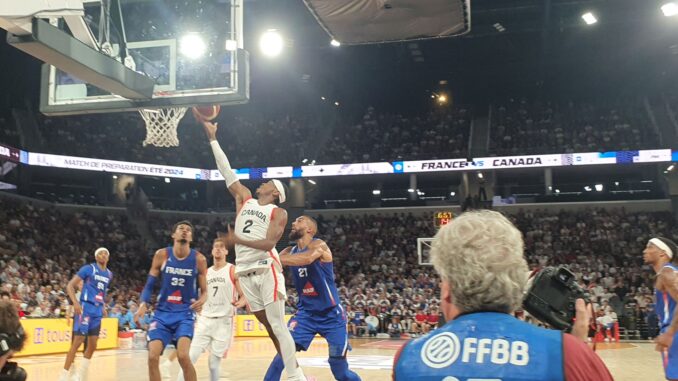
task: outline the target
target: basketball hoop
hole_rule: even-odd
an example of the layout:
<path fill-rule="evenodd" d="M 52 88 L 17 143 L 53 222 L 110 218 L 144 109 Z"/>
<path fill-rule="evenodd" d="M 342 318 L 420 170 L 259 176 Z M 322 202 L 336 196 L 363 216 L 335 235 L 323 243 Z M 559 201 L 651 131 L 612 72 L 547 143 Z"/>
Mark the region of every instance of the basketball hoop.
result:
<path fill-rule="evenodd" d="M 145 140 L 143 142 L 143 146 L 152 145 L 159 147 L 174 147 L 179 146 L 179 140 L 177 134 L 177 128 L 180 121 L 185 115 L 187 108 L 179 107 L 155 109 L 142 109 L 138 111 L 146 123 L 146 128 L 147 132 Z"/>

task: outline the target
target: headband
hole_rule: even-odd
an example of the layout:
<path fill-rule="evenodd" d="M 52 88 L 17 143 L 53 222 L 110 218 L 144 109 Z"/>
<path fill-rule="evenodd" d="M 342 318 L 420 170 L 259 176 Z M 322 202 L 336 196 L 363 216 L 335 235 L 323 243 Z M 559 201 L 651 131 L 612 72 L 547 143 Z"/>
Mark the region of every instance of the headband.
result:
<path fill-rule="evenodd" d="M 285 202 L 286 198 L 286 196 L 284 188 L 282 182 L 276 179 L 274 179 L 272 180 L 275 187 L 278 191 L 280 195 L 279 196 L 279 201 L 281 204 Z"/>
<path fill-rule="evenodd" d="M 670 247 L 664 242 L 661 239 L 657 238 L 651 238 L 648 243 L 650 243 L 654 245 L 661 250 L 665 252 L 670 259 L 672 259 L 674 254 Z"/>
<path fill-rule="evenodd" d="M 103 247 L 99 247 L 101 248 L 96 249 L 94 253 L 95 257 L 100 253 L 104 251 L 109 252 L 110 255 L 110 252 L 108 251 L 109 250 Z"/>

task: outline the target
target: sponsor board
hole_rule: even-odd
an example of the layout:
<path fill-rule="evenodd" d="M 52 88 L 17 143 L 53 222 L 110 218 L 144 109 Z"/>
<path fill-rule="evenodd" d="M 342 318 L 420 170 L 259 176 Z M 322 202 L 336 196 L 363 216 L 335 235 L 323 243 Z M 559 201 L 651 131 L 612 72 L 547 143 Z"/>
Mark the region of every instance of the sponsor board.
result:
<path fill-rule="evenodd" d="M 65 319 L 22 319 L 21 323 L 27 336 L 27 338 L 24 348 L 21 352 L 14 354 L 14 356 L 24 356 L 44 354 L 65 353 L 70 349 L 72 338 L 72 327 L 73 321 Z M 118 344 L 118 319 L 114 318 L 103 318 L 99 338 L 97 345 L 97 349 L 106 349 L 117 348 Z"/>

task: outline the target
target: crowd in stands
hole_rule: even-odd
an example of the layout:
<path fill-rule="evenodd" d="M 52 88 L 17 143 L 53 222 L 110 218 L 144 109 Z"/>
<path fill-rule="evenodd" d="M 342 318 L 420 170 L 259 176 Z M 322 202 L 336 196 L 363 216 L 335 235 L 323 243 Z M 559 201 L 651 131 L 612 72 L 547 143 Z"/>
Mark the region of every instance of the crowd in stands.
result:
<path fill-rule="evenodd" d="M 655 149 L 660 147 L 657 133 L 654 129 L 640 100 L 622 100 L 611 103 L 603 102 L 592 103 L 532 101 L 522 98 L 498 103 L 493 109 L 491 134 L 489 152 L 494 155 L 501 156 L 552 153 L 597 152 L 620 150 Z"/>
<path fill-rule="evenodd" d="M 0 286 L 20 307 L 26 317 L 62 317 L 68 315 L 68 302 L 65 292 L 67 282 L 82 264 L 93 261 L 93 250 L 103 245 L 111 251 L 110 268 L 115 274 L 108 302 L 110 315 L 119 318 L 121 328 L 144 328 L 150 320 L 151 311 L 139 327 L 130 319 L 137 308 L 140 292 L 154 249 L 166 245 L 174 219 L 152 216 L 150 229 L 156 241 L 153 248 L 139 236 L 124 214 L 73 212 L 0 198 L 0 220 L 4 221 L 0 233 Z M 642 263 L 642 251 L 649 237 L 660 234 L 678 241 L 678 230 L 669 212 L 628 213 L 621 209 L 590 209 L 580 212 L 522 211 L 509 216 L 524 234 L 526 258 L 533 269 L 551 265 L 568 264 L 582 285 L 590 291 L 601 325 L 616 321 L 627 329 L 638 330 L 645 326 L 644 336 L 655 336 L 656 316 L 653 311 L 653 270 Z M 421 334 L 439 325 L 439 281 L 431 267 L 419 265 L 415 239 L 435 235 L 431 219 L 407 214 L 378 214 L 319 219 L 319 236 L 329 243 L 334 255 L 337 286 L 348 314 L 351 333 L 357 336 L 384 333 L 397 336 L 403 333 Z M 227 221 L 217 220 L 211 224 L 204 220 L 189 217 L 195 224 L 194 246 L 209 256 L 212 239 Z M 296 294 L 290 289 L 288 312 L 294 312 Z"/>

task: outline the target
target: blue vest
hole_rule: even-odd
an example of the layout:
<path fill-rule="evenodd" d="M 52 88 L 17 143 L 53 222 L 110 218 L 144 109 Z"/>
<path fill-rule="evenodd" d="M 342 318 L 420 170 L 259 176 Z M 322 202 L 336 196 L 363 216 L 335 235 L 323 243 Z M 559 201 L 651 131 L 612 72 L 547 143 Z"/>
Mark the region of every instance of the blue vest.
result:
<path fill-rule="evenodd" d="M 335 282 L 332 262 L 323 262 L 317 260 L 310 264 L 305 266 L 289 266 L 292 274 L 295 287 L 299 297 L 298 308 L 311 312 L 323 311 L 338 305 L 340 301 Z M 291 251 L 291 255 L 307 252 L 308 248 L 300 249 L 295 245 Z"/>
<path fill-rule="evenodd" d="M 158 298 L 157 310 L 167 312 L 181 312 L 190 310 L 190 305 L 197 300 L 197 279 L 198 275 L 197 262 L 197 254 L 195 250 L 191 249 L 189 255 L 185 258 L 180 260 L 174 255 L 172 246 L 166 249 L 168 255 L 167 260 L 161 270 L 162 281 L 160 292 Z"/>
<path fill-rule="evenodd" d="M 103 307 L 108 288 L 113 275 L 111 271 L 107 269 L 103 271 L 96 262 L 84 266 L 79 270 L 77 274 L 83 281 L 83 287 L 80 297 L 80 301 L 84 309 L 86 309 L 88 314 L 101 316 L 103 313 Z"/>
<path fill-rule="evenodd" d="M 395 381 L 402 381 L 448 381 L 464 381 L 472 379 L 511 381 L 564 381 L 563 348 L 562 334 L 560 331 L 543 329 L 521 321 L 507 314 L 492 312 L 482 312 L 459 316 L 442 327 L 405 345 L 394 367 Z"/>
<path fill-rule="evenodd" d="M 655 310 L 658 317 L 659 327 L 662 331 L 671 324 L 676 306 L 676 301 L 672 298 L 668 292 L 662 292 L 656 289 L 655 288 L 655 293 L 656 301 Z M 670 268 L 675 271 L 678 271 L 678 267 L 672 264 L 667 264 L 662 268 Z"/>

